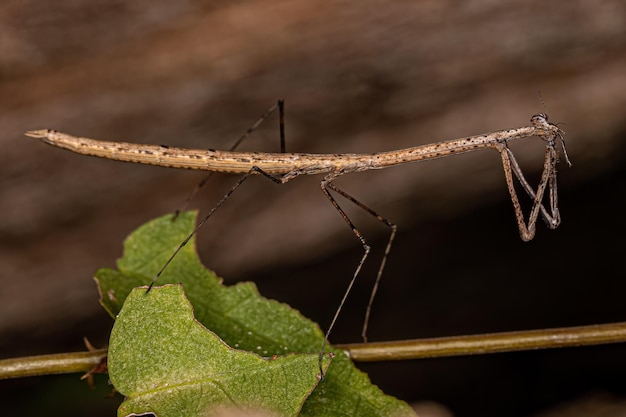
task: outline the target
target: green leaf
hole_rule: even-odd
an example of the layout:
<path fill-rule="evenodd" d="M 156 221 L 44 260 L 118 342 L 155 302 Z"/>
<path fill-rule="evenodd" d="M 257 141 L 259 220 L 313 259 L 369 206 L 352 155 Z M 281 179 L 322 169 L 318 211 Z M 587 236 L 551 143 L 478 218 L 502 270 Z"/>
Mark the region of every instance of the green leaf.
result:
<path fill-rule="evenodd" d="M 191 239 L 180 251 L 159 279 L 156 285 L 181 283 L 193 307 L 196 319 L 216 334 L 231 347 L 257 353 L 265 357 L 295 353 L 319 353 L 324 337 L 318 326 L 287 305 L 263 298 L 253 283 L 240 283 L 227 287 L 223 286 L 220 279 L 200 263 L 195 248 L 195 239 Z M 138 228 L 124 243 L 124 257 L 117 262 L 118 270 L 104 269 L 97 271 L 96 278 L 101 296 L 101 304 L 114 317 L 118 314 L 126 298 L 134 287 L 150 284 L 158 271 L 195 226 L 196 212 L 184 212 L 174 221 L 171 215 L 158 218 Z M 326 351 L 336 354 L 322 382 L 304 404 L 301 415 L 310 416 L 369 416 L 414 415 L 407 404 L 383 393 L 376 386 L 371 384 L 368 377 L 354 366 L 345 353 L 328 347 Z M 133 348 L 132 338 L 128 340 L 128 350 Z"/>
<path fill-rule="evenodd" d="M 319 381 L 318 354 L 294 354 L 267 359 L 253 353 L 233 349 L 194 319 L 192 306 L 185 297 L 181 285 L 170 285 L 163 287 L 156 287 L 146 294 L 147 287 L 136 288 L 130 293 L 116 321 L 111 334 L 108 359 L 110 379 L 118 391 L 127 397 L 117 412 L 119 416 L 151 412 L 161 417 L 206 415 L 207 411 L 221 408 L 241 410 L 264 410 L 287 416 L 297 415 L 306 399 Z"/>

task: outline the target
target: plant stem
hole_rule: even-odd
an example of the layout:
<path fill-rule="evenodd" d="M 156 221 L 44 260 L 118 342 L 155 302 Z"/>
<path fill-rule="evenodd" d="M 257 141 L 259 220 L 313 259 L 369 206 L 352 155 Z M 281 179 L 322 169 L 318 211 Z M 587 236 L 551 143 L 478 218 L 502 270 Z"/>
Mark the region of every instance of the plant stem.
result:
<path fill-rule="evenodd" d="M 338 344 L 333 347 L 348 351 L 352 360 L 364 362 L 373 361 L 406 360 L 424 358 L 492 353 L 603 344 L 626 342 L 626 322 L 608 324 L 537 330 L 435 338 L 361 344 Z M 40 375 L 82 372 L 88 372 L 101 363 L 107 354 L 106 348 L 92 351 L 66 353 L 7 359 L 0 360 L 0 379 L 16 378 Z"/>
<path fill-rule="evenodd" d="M 516 351 L 615 343 L 626 342 L 626 322 L 610 324 L 511 332 L 409 340 L 404 341 L 358 344 L 333 345 L 334 347 L 346 350 L 353 361 L 379 361 L 402 360 L 463 355 L 469 355 Z"/>
<path fill-rule="evenodd" d="M 101 363 L 107 354 L 107 349 L 92 350 L 94 351 L 64 353 L 26 357 L 6 359 L 0 360 L 0 379 L 16 378 L 41 375 L 70 373 L 81 372 L 88 372 Z"/>

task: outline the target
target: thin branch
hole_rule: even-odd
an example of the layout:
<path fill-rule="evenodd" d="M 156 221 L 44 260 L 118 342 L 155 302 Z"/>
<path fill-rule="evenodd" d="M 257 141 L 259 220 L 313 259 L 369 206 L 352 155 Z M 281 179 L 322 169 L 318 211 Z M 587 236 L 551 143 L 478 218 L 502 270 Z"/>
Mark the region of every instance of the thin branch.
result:
<path fill-rule="evenodd" d="M 500 333 L 461 336 L 361 344 L 336 344 L 334 348 L 346 350 L 352 359 L 357 362 L 403 360 L 451 356 L 484 354 L 517 351 L 605 344 L 626 342 L 626 322 L 608 324 Z M 92 351 L 55 354 L 0 360 L 0 379 L 16 378 L 40 375 L 83 372 L 88 373 L 101 363 L 107 354 L 106 348 Z"/>
<path fill-rule="evenodd" d="M 626 342 L 626 322 L 607 324 L 537 330 L 448 337 L 377 343 L 333 345 L 337 348 L 346 350 L 353 361 L 379 361 L 400 360 L 465 355 L 486 354 L 491 353 L 591 345 L 617 343 Z"/>
<path fill-rule="evenodd" d="M 26 357 L 6 359 L 0 360 L 0 379 L 18 378 L 31 376 L 55 374 L 74 373 L 82 372 L 86 374 L 100 364 L 107 354 L 107 349 L 92 350 L 94 351 L 64 353 Z"/>

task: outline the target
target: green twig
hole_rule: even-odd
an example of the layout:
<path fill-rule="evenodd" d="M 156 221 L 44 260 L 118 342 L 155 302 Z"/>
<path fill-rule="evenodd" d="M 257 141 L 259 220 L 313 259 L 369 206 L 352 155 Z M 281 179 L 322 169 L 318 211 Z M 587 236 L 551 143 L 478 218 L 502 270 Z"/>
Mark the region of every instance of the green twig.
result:
<path fill-rule="evenodd" d="M 73 373 L 81 372 L 88 373 L 101 363 L 107 354 L 107 349 L 98 349 L 93 351 L 64 353 L 7 359 L 0 360 L 0 379 L 17 378 L 31 376 L 54 374 Z"/>
<path fill-rule="evenodd" d="M 335 348 L 346 350 L 354 361 L 378 361 L 403 360 L 436 357 L 483 354 L 516 351 L 603 344 L 626 342 L 626 322 L 610 324 L 511 332 L 424 339 L 378 343 L 334 345 Z M 0 379 L 16 378 L 39 375 L 83 372 L 87 373 L 102 362 L 107 354 L 106 348 L 92 351 L 66 353 L 0 360 Z"/>
<path fill-rule="evenodd" d="M 378 361 L 401 360 L 462 355 L 469 355 L 516 351 L 603 344 L 626 342 L 626 322 L 608 324 L 537 330 L 461 336 L 410 340 L 405 341 L 359 344 L 334 345 L 334 347 L 346 350 L 354 361 Z"/>

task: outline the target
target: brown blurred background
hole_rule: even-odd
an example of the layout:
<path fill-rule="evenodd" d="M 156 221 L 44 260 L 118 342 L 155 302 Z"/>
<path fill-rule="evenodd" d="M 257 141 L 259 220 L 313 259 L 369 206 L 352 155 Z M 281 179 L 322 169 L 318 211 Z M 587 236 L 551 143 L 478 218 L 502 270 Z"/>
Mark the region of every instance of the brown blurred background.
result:
<path fill-rule="evenodd" d="M 535 241 L 523 244 L 518 235 L 497 152 L 487 151 L 342 178 L 336 184 L 399 224 L 399 233 L 372 317 L 370 340 L 387 340 L 625 321 L 623 270 L 625 220 L 623 216 L 626 82 L 626 4 L 621 1 L 480 1 L 362 2 L 246 1 L 225 3 L 194 1 L 5 1 L 0 7 L 0 113 L 2 165 L 0 179 L 0 358 L 81 349 L 82 335 L 103 346 L 112 323 L 99 306 L 92 275 L 98 267 L 113 267 L 126 234 L 144 222 L 179 208 L 204 174 L 101 160 L 54 149 L 23 136 L 25 130 L 51 128 L 95 138 L 226 150 L 278 97 L 287 100 L 287 151 L 328 153 L 382 151 L 525 125 L 533 113 L 546 112 L 565 129 L 572 169 L 560 164 L 559 178 L 562 227 L 551 232 L 541 223 Z M 254 279 L 264 295 L 287 302 L 326 327 L 361 253 L 361 247 L 319 190 L 319 177 L 300 178 L 280 188 L 258 177 L 246 183 L 199 234 L 199 250 L 205 264 L 230 282 Z M 539 415 L 594 415 L 588 408 L 562 405 L 578 401 L 614 405 L 626 398 L 624 345 L 366 365 L 362 367 L 383 390 L 410 402 L 437 401 L 454 416 Z M 103 400 L 107 379 L 99 379 L 100 391 L 92 393 L 72 376 L 0 382 L 1 408 L 25 415 L 36 413 L 35 403 L 45 407 L 47 415 L 113 415 L 117 400 Z M 358 342 L 363 312 L 388 230 L 344 203 L 375 250 L 331 340 L 335 342 Z M 511 146 L 535 184 L 542 164 L 543 144 L 534 138 Z M 242 150 L 278 151 L 277 119 L 272 117 L 243 145 Z M 205 213 L 235 180 L 236 176 L 216 175 L 191 204 Z M 58 392 L 68 393 L 73 400 L 62 400 Z"/>

